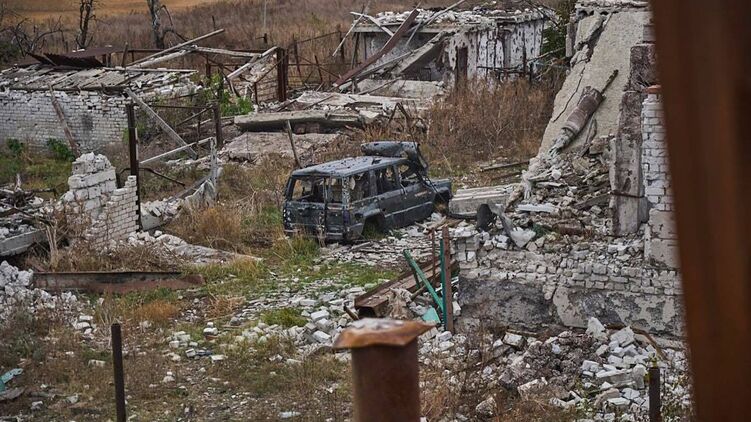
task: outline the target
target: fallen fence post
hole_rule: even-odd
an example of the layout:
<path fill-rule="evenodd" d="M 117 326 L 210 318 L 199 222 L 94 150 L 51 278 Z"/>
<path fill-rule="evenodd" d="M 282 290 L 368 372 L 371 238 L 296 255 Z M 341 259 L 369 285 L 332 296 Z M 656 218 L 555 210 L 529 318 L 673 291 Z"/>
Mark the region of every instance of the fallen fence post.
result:
<path fill-rule="evenodd" d="M 416 422 L 420 420 L 419 373 L 417 339 L 419 335 L 433 328 L 433 325 L 415 321 L 405 321 L 374 319 L 363 319 L 352 323 L 351 327 L 341 333 L 334 345 L 335 350 L 350 349 L 352 353 L 354 416 L 354 422 Z"/>
<path fill-rule="evenodd" d="M 119 323 L 116 323 L 111 325 L 111 335 L 113 355 L 114 380 L 115 388 L 115 397 L 117 417 L 117 422 L 126 422 L 125 394 L 124 383 L 123 361 L 122 350 L 122 338 L 121 327 Z"/>
<path fill-rule="evenodd" d="M 286 122 L 286 131 L 288 135 L 292 150 L 296 168 L 298 169 L 302 168 L 296 148 L 294 140 L 293 133 L 290 121 L 288 119 Z"/>
<path fill-rule="evenodd" d="M 661 396 L 660 387 L 661 383 L 660 376 L 660 368 L 657 366 L 653 366 L 648 369 L 649 379 L 649 387 L 648 391 L 649 401 L 649 422 L 662 422 L 661 407 Z"/>

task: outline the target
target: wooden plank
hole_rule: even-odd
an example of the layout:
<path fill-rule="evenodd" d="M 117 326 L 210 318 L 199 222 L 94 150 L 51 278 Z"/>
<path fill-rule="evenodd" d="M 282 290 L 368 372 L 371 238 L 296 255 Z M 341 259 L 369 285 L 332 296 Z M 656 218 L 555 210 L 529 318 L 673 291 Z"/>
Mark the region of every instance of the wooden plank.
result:
<path fill-rule="evenodd" d="M 129 66 L 133 66 L 151 59 L 165 55 L 174 51 L 180 50 L 187 46 L 189 46 L 206 39 L 220 34 L 224 32 L 224 29 L 220 29 L 209 33 L 187 41 L 172 47 L 163 50 L 156 53 L 135 61 L 129 64 Z"/>
<path fill-rule="evenodd" d="M 236 77 L 249 68 L 262 59 L 266 57 L 276 50 L 278 48 L 273 46 L 272 48 L 241 66 L 239 68 L 227 75 L 226 80 L 230 80 Z"/>
<path fill-rule="evenodd" d="M 385 33 L 391 37 L 393 37 L 394 33 L 392 31 L 380 24 L 380 22 L 372 16 L 366 14 L 354 12 L 350 12 L 351 15 L 357 16 L 360 18 L 365 18 L 372 22 L 375 25 Z"/>
<path fill-rule="evenodd" d="M 751 111 L 751 94 L 748 71 L 751 67 L 751 3 L 745 0 L 661 0 L 652 2 L 667 132 L 668 153 L 674 195 L 691 369 L 696 410 L 695 421 L 743 421 L 748 419 L 748 399 L 751 395 L 751 362 L 746 351 L 751 350 L 751 227 L 749 220 L 751 205 L 751 127 L 747 119 Z"/>
<path fill-rule="evenodd" d="M 153 58 L 131 66 L 129 67 L 138 69 L 154 65 L 163 62 L 171 60 L 182 57 L 195 51 L 189 46 L 182 50 L 169 54 Z"/>
<path fill-rule="evenodd" d="M 164 132 L 180 146 L 189 146 L 164 120 L 159 117 L 157 113 L 129 89 L 125 89 L 125 93 L 153 120 L 157 123 Z M 192 148 L 188 147 L 187 150 L 191 157 L 195 159 L 198 155 Z"/>
<path fill-rule="evenodd" d="M 335 86 L 339 86 L 358 75 L 386 54 L 395 48 L 401 38 L 403 37 L 419 14 L 419 11 L 415 9 L 405 20 L 402 24 L 381 50 L 370 57 L 358 66 L 348 72 L 334 83 Z"/>
<path fill-rule="evenodd" d="M 71 150 L 78 157 L 80 154 L 79 148 L 70 128 L 66 119 L 62 108 L 59 103 L 51 86 L 50 87 L 50 92 L 52 104 L 55 111 L 57 117 L 62 127 L 65 136 L 67 140 Z"/>
<path fill-rule="evenodd" d="M 253 58 L 257 57 L 261 55 L 261 53 L 254 53 L 250 52 L 229 50 L 225 49 L 213 48 L 194 46 L 193 49 L 194 51 L 203 53 L 223 55 L 233 57 Z"/>
<path fill-rule="evenodd" d="M 332 57 L 336 56 L 339 51 L 344 45 L 346 40 L 362 19 L 362 16 L 355 20 L 350 28 L 347 33 L 343 36 L 341 41 L 337 47 L 332 55 Z M 362 11 L 363 14 L 368 11 L 372 0 L 369 0 L 367 4 L 363 6 Z"/>
<path fill-rule="evenodd" d="M 420 287 L 417 283 L 412 271 L 407 271 L 390 281 L 382 284 L 367 292 L 355 298 L 355 306 L 356 310 L 363 310 L 367 313 L 372 313 L 376 316 L 384 316 L 388 299 L 388 293 L 395 289 L 404 289 L 414 293 L 418 291 Z M 440 268 L 438 263 L 431 263 L 421 265 L 423 271 L 431 282 L 436 283 L 440 280 Z M 457 269 L 459 264 L 455 261 L 451 261 L 451 269 Z"/>

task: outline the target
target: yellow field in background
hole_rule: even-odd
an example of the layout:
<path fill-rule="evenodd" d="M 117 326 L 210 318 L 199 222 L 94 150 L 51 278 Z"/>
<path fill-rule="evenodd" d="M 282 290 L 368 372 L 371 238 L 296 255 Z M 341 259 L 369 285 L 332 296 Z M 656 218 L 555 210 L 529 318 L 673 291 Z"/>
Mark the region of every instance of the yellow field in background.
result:
<path fill-rule="evenodd" d="M 31 19 L 39 19 L 56 18 L 59 16 L 66 18 L 73 18 L 77 17 L 79 9 L 77 0 L 8 0 L 5 7 Z M 101 16 L 125 14 L 135 11 L 145 13 L 147 12 L 146 0 L 100 0 L 97 14 Z M 167 6 L 170 11 L 182 9 L 198 5 L 212 3 L 223 0 L 162 0 L 162 4 Z"/>

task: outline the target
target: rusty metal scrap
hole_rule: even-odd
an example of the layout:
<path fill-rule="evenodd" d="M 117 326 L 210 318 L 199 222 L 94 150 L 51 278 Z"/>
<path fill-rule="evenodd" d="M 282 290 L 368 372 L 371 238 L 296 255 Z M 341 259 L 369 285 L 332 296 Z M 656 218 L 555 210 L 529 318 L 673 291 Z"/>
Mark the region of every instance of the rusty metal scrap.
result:
<path fill-rule="evenodd" d="M 376 316 L 380 317 L 386 315 L 389 303 L 389 294 L 392 290 L 403 289 L 413 293 L 419 292 L 421 286 L 416 281 L 412 271 L 406 271 L 392 280 L 382 284 L 357 297 L 354 302 L 355 310 L 361 315 Z M 431 262 L 420 266 L 422 271 L 433 284 L 437 284 L 440 280 L 440 264 Z M 452 271 L 458 269 L 458 263 L 452 260 L 449 266 Z"/>
<path fill-rule="evenodd" d="M 161 288 L 174 289 L 186 289 L 198 287 L 204 284 L 204 278 L 199 275 L 186 275 L 176 272 L 63 272 L 59 273 L 41 272 L 35 272 L 32 280 L 34 287 L 52 291 L 60 291 L 81 290 L 102 293 L 123 293 Z"/>

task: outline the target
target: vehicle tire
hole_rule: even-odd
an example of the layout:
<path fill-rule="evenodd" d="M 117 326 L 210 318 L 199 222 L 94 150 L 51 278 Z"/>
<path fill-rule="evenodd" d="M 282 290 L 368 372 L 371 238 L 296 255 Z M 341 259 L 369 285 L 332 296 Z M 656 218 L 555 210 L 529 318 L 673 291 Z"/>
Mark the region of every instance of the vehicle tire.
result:
<path fill-rule="evenodd" d="M 369 218 L 365 221 L 361 237 L 368 240 L 377 240 L 385 237 L 384 225 L 383 224 L 382 217 L 378 216 L 374 216 Z"/>

